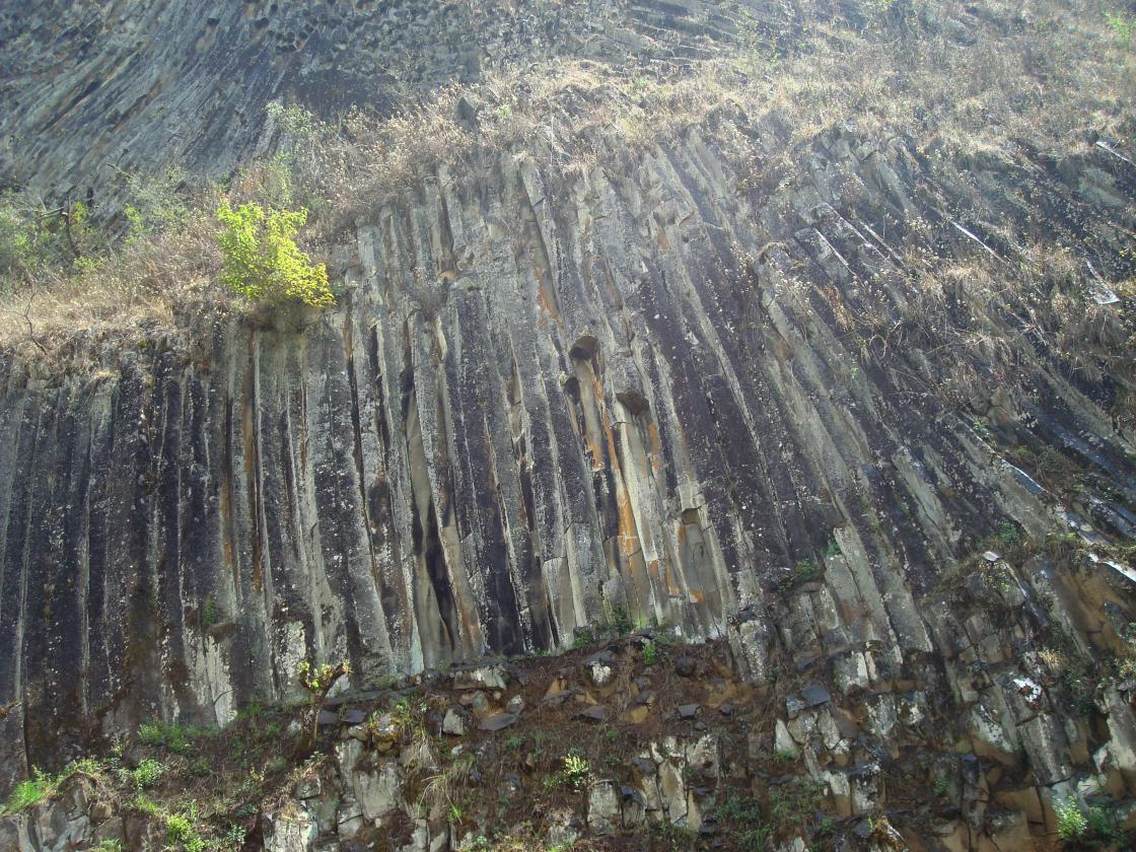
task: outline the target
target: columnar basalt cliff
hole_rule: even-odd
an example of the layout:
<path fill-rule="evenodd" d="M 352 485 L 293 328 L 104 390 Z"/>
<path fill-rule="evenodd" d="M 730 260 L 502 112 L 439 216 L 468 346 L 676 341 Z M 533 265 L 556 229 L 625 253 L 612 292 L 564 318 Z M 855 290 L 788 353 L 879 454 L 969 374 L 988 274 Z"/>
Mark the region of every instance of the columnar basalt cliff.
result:
<path fill-rule="evenodd" d="M 1133 680 L 1085 673 L 1087 698 L 1051 661 L 1132 657 L 1136 578 L 1122 549 L 1136 534 L 1136 436 L 1132 350 L 1136 153 L 1113 138 L 1082 139 L 1059 154 L 1021 144 L 961 161 L 906 137 L 870 137 L 849 126 L 824 127 L 801 143 L 776 115 L 742 132 L 770 161 L 790 149 L 795 169 L 765 171 L 705 126 L 653 141 L 641 154 L 601 148 L 583 168 L 564 167 L 551 143 L 475 156 L 362 213 L 332 254 L 339 303 L 332 311 L 201 317 L 136 349 L 98 351 L 96 368 L 54 369 L 15 354 L 0 363 L 0 705 L 0 779 L 63 763 L 149 719 L 227 725 L 244 705 L 295 700 L 301 659 L 350 661 L 349 690 L 385 687 L 391 678 L 501 657 L 559 651 L 621 623 L 692 641 L 715 640 L 746 690 L 821 680 L 836 698 L 762 708 L 782 750 L 810 753 L 807 772 L 837 798 L 904 751 L 974 754 L 968 809 L 926 848 L 990 848 L 987 805 L 1026 815 L 1035 834 L 1053 830 L 1053 802 L 1093 787 L 1127 802 L 1136 792 Z M 671 63 L 739 30 L 714 4 L 561 4 L 543 37 L 520 34 L 553 12 L 511 13 L 488 26 L 476 4 L 330 4 L 230 5 L 213 16 L 165 2 L 61 13 L 109 27 L 128 14 L 140 38 L 205 26 L 197 39 L 82 48 L 85 30 L 67 40 L 67 77 L 82 96 L 64 109 L 29 85 L 32 61 L 50 36 L 7 13 L 10 123 L 40 141 L 12 149 L 25 179 L 77 193 L 117 145 L 157 164 L 170 154 L 158 126 L 196 126 L 174 154 L 225 169 L 266 143 L 251 107 L 287 91 L 359 101 L 383 96 L 380 63 L 420 82 L 476 74 L 499 44 L 514 58 L 636 49 L 634 34 Z M 789 38 L 803 11 L 755 3 L 769 43 Z M 420 19 L 475 38 L 384 46 Z M 907 794 L 875 790 L 843 815 L 880 813 Z M 1034 245 L 1060 247 L 1040 266 L 1022 259 Z M 911 733 L 929 713 L 945 726 L 937 735 Z M 188 48 L 229 64 L 183 65 Z M 830 699 L 839 722 L 812 719 Z"/>

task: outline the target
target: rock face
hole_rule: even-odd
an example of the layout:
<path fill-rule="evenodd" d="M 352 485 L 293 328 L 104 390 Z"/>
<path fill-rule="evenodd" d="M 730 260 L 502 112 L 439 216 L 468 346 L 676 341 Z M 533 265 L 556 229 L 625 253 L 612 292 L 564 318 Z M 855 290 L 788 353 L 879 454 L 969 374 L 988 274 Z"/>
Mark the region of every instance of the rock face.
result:
<path fill-rule="evenodd" d="M 1006 297 L 977 286 L 984 264 L 1017 281 L 1008 253 L 1038 235 L 1079 248 L 1085 281 L 1130 277 L 1136 168 L 1107 144 L 1084 146 L 1059 161 L 1026 149 L 959 170 L 902 139 L 872 142 L 835 127 L 801 148 L 797 177 L 774 185 L 750 180 L 716 140 L 692 131 L 637 155 L 566 173 L 535 154 L 484 158 L 461 175 L 444 170 L 417 188 L 412 202 L 382 208 L 360 221 L 342 254 L 339 307 L 304 324 L 218 321 L 197 336 L 119 354 L 96 375 L 46 377 L 11 359 L 0 368 L 0 703 L 16 702 L 0 723 L 2 778 L 65 759 L 82 741 L 134 728 L 147 717 L 227 723 L 241 704 L 294 697 L 300 659 L 349 659 L 353 689 L 456 661 L 564 648 L 598 623 L 658 624 L 687 639 L 729 637 L 747 677 L 765 678 L 774 642 L 833 664 L 833 690 L 852 695 L 884 679 L 923 683 L 942 676 L 941 660 L 977 652 L 1001 625 L 926 605 L 952 566 L 994 539 L 1070 531 L 1091 544 L 1136 533 L 1131 376 L 1081 370 Z M 1060 716 L 1025 682 L 984 695 L 960 681 L 951 699 L 975 718 L 976 750 L 996 754 L 1025 747 L 1047 785 L 1069 778 Z M 225 11 L 200 49 L 269 75 L 252 88 L 266 99 L 321 72 L 309 53 L 291 53 L 306 25 Z M 1133 615 L 1130 568 L 1097 562 L 1098 597 L 1060 599 L 1071 635 L 1122 629 Z M 797 748 L 840 743 L 821 688 L 797 695 L 784 730 Z M 234 115 L 211 113 L 216 133 L 194 134 L 187 161 L 242 156 L 260 137 Z M 1020 611 L 1050 569 L 1042 558 L 976 591 Z M 1076 504 L 1042 487 L 1040 469 L 1008 451 L 1024 446 L 1086 479 Z M 920 253 L 955 271 L 934 305 L 906 286 Z M 93 95 L 45 122 L 80 147 L 102 96 Z M 875 707 L 879 731 L 918 711 L 918 697 L 906 695 Z M 871 768 L 846 783 L 852 813 L 876 795 Z M 106 98 L 154 145 L 106 69 Z M 189 27 L 159 2 L 135 26 Z M 621 792 L 608 781 L 594 792 L 607 827 Z M 1116 695 L 1117 744 L 1134 742 L 1126 700 Z M 1101 298 L 1093 321 L 1112 329 L 1125 303 Z M 198 90 L 187 86 L 187 100 L 162 118 L 186 126 Z M 309 826 L 282 823 L 271 832 L 286 847 Z M 772 150 L 785 142 L 775 125 L 754 130 Z M 383 777 L 381 794 L 356 789 L 360 805 L 394 796 Z M 49 33 L 31 29 L 20 43 L 30 56 Z M 943 329 L 963 332 L 974 352 L 946 343 Z M 342 21 L 310 30 L 332 43 Z M 985 723 L 1009 713 L 1019 721 L 1008 728 Z M 437 281 L 424 298 L 419 276 Z"/>
<path fill-rule="evenodd" d="M 392 108 L 408 87 L 426 90 L 455 80 L 472 81 L 501 66 L 563 55 L 615 62 L 633 56 L 644 61 L 679 62 L 703 55 L 714 43 L 736 41 L 740 27 L 771 42 L 788 35 L 799 15 L 780 3 L 746 2 L 723 7 L 700 0 L 676 3 L 657 0 L 513 3 L 508 0 L 311 2 L 205 2 L 192 5 L 150 0 L 96 4 L 54 0 L 29 8 L 19 1 L 0 5 L 0 187 L 26 183 L 56 199 L 113 189 L 117 169 L 145 171 L 176 163 L 192 171 L 222 176 L 268 142 L 274 128 L 265 124 L 264 106 L 272 99 L 300 102 L 326 115 L 357 105 L 383 110 Z"/>

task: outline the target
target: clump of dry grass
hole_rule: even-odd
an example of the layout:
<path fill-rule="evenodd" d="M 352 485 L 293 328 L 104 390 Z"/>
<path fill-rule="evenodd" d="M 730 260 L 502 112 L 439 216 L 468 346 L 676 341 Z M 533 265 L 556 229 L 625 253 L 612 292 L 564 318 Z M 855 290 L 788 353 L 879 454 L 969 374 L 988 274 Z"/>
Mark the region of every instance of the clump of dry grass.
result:
<path fill-rule="evenodd" d="M 200 214 L 176 229 L 122 246 L 71 274 L 60 274 L 0 301 L 0 347 L 29 361 L 41 356 L 65 357 L 87 347 L 93 350 L 109 339 L 125 345 L 153 335 L 156 329 L 174 330 L 179 324 L 177 315 L 224 309 L 232 299 L 217 283 L 220 261 L 213 222 Z"/>

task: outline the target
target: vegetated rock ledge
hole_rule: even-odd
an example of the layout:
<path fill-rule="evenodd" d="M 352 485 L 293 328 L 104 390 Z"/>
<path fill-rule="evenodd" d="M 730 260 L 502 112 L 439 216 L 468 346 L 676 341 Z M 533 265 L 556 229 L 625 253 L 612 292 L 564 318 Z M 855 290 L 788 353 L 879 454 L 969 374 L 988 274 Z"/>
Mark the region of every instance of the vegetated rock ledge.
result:
<path fill-rule="evenodd" d="M 1053 627 L 1036 621 L 1038 591 L 1014 589 L 1002 603 L 969 602 L 965 619 L 946 615 L 936 626 L 936 636 L 964 647 L 904 671 L 892 671 L 871 642 L 818 656 L 813 637 L 824 628 L 820 609 L 806 622 L 800 609 L 824 598 L 815 583 L 786 599 L 776 635 L 758 642 L 740 619 L 725 640 L 694 646 L 672 644 L 660 632 L 639 632 L 553 658 L 497 661 L 421 675 L 367 694 L 341 692 L 319 714 L 319 740 L 314 752 L 306 742 L 310 709 L 253 708 L 222 732 L 152 725 L 111 754 L 88 761 L 44 801 L 0 819 L 0 839 L 7 848 L 50 850 L 81 848 L 162 848 L 166 843 L 293 852 L 304 850 L 588 849 L 865 849 L 1040 849 L 1056 832 L 1055 804 L 1086 795 L 1091 809 L 1112 792 L 1107 832 L 1082 837 L 1120 847 L 1136 822 L 1136 801 L 1121 792 L 1131 780 L 1131 682 L 1107 687 L 1085 717 L 1062 710 L 1067 694 L 1038 654 Z M 766 676 L 754 677 L 754 656 L 767 660 Z M 969 692 L 975 701 L 969 714 L 956 711 Z M 1032 659 L 1032 677 L 1017 667 Z M 1100 578 L 1081 578 L 1098 591 Z"/>

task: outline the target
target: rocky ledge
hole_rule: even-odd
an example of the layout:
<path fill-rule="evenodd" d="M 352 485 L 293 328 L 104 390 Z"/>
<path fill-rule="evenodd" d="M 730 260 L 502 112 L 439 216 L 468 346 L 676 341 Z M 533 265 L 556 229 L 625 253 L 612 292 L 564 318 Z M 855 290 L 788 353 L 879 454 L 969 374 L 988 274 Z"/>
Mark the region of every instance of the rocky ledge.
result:
<path fill-rule="evenodd" d="M 1131 786 L 1136 770 L 1130 701 L 1136 681 L 1118 682 L 1070 706 L 1069 684 L 1054 672 L 1044 644 L 1055 625 L 1038 623 L 1037 590 L 1015 586 L 996 603 L 987 593 L 961 621 L 943 621 L 943 669 L 917 678 L 890 673 L 878 648 L 862 646 L 817 657 L 808 638 L 824 630 L 821 589 L 798 589 L 779 630 L 757 631 L 740 619 L 725 640 L 692 647 L 671 643 L 663 633 L 640 632 L 553 658 L 501 661 L 421 676 L 365 694 L 343 690 L 316 708 L 253 709 L 223 732 L 149 724 L 107 756 L 87 760 L 43 800 L 0 820 L 0 841 L 8 848 L 51 850 L 164 847 L 262 849 L 278 852 L 381 849 L 415 852 L 456 849 L 754 849 L 939 850 L 1040 848 L 1057 834 L 1070 802 L 1093 820 L 1082 841 L 1119 846 L 1136 822 Z M 309 723 L 318 711 L 316 748 L 308 740 Z M 762 659 L 763 676 L 754 678 L 754 659 Z"/>

